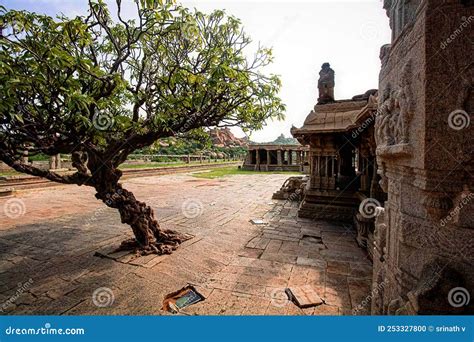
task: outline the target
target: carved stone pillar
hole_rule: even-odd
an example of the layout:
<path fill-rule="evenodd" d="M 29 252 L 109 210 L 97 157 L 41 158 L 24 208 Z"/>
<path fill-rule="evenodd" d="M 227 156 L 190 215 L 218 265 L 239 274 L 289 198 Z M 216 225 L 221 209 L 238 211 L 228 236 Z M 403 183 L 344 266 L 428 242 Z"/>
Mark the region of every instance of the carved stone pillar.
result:
<path fill-rule="evenodd" d="M 362 146 L 359 150 L 359 168 L 358 173 L 359 171 L 360 187 L 360 191 L 365 192 L 363 193 L 369 194 L 370 190 L 370 186 L 369 181 L 370 181 L 369 168 L 369 154 L 367 146 Z"/>
<path fill-rule="evenodd" d="M 49 169 L 53 170 L 60 169 L 61 167 L 61 161 L 60 154 L 56 154 L 58 155 L 51 156 L 49 162 Z"/>
<path fill-rule="evenodd" d="M 260 150 L 258 149 L 254 150 L 256 151 L 256 159 L 255 170 L 260 170 L 260 152 L 259 154 Z"/>
<path fill-rule="evenodd" d="M 465 27 L 467 18 L 474 18 L 474 6 L 466 6 L 460 1 L 427 0 L 423 1 L 385 1 L 394 35 L 390 49 L 385 45 L 382 52 L 383 66 L 380 74 L 378 112 L 375 123 L 376 153 L 382 188 L 388 195 L 383 214 L 376 219 L 374 260 L 373 289 L 379 292 L 372 302 L 372 312 L 388 314 L 465 314 L 474 311 L 474 300 L 457 306 L 450 304 L 451 289 L 462 288 L 473 297 L 474 277 L 471 267 L 474 263 L 473 245 L 474 237 L 474 194 L 469 201 L 474 190 L 472 147 L 474 143 L 472 124 L 474 105 L 474 72 L 472 62 L 472 45 L 466 41 L 474 39 L 474 30 Z M 461 27 L 465 29 L 454 39 L 450 38 Z"/>
<path fill-rule="evenodd" d="M 27 164 L 29 163 L 28 155 L 28 151 L 24 151 L 23 154 L 22 158 L 20 159 L 22 159 L 22 163 Z"/>
<path fill-rule="evenodd" d="M 52 170 L 56 169 L 56 155 L 49 157 L 49 169 Z"/>

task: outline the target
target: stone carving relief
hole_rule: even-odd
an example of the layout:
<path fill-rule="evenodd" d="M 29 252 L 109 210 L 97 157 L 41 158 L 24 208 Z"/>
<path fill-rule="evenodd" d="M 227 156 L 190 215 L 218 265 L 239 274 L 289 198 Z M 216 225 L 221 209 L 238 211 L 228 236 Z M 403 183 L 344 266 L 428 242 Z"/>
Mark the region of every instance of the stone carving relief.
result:
<path fill-rule="evenodd" d="M 435 314 L 467 314 L 472 311 L 474 304 L 459 307 L 453 306 L 450 302 L 450 291 L 456 288 L 465 286 L 465 281 L 461 273 L 457 271 L 453 265 L 449 264 L 437 258 L 427 263 L 423 268 L 417 284 L 413 290 L 407 293 L 408 301 L 404 302 L 396 311 L 395 314 L 401 315 L 422 314 L 420 315 Z"/>
<path fill-rule="evenodd" d="M 473 255 L 468 252 L 474 250 L 474 232 L 471 230 L 463 230 L 450 228 L 447 224 L 444 226 L 442 219 L 437 222 L 427 223 L 427 220 L 413 218 L 405 215 L 400 226 L 401 230 L 400 235 L 400 241 L 412 247 L 419 249 L 423 249 L 434 252 L 439 255 L 453 259 L 460 259 L 473 260 Z"/>
<path fill-rule="evenodd" d="M 386 284 L 387 280 L 385 270 L 381 268 L 374 279 L 375 279 L 373 287 L 372 308 L 372 313 L 375 314 L 380 315 L 384 313 L 384 297 L 383 299 L 384 292 L 384 288 L 388 285 Z"/>
<path fill-rule="evenodd" d="M 377 208 L 377 215 L 375 218 L 374 241 L 373 240 L 374 275 L 372 287 L 374 294 L 375 294 L 372 299 L 372 314 L 384 314 L 384 297 L 385 289 L 389 284 L 389 279 L 387 278 L 386 267 L 386 261 L 385 257 L 386 251 L 386 245 L 387 225 L 385 219 L 386 214 L 384 208 Z M 378 289 L 378 292 L 373 290 Z"/>
<path fill-rule="evenodd" d="M 439 220 L 443 217 L 447 215 L 449 209 L 451 209 L 453 204 L 450 198 L 443 193 L 430 192 L 425 194 L 424 195 L 422 201 L 423 207 L 426 208 L 427 213 L 432 219 Z"/>
<path fill-rule="evenodd" d="M 375 248 L 378 252 L 380 256 L 380 261 L 382 262 L 385 260 L 386 244 L 387 226 L 385 218 L 385 208 L 376 209 L 378 210 L 375 221 L 374 240 Z"/>
<path fill-rule="evenodd" d="M 474 192 L 470 191 L 468 186 L 464 184 L 464 188 L 461 193 L 457 194 L 454 200 L 453 210 L 451 210 L 447 216 L 441 222 L 442 225 L 446 225 L 453 224 L 457 226 L 466 228 L 470 229 L 474 229 Z"/>
<path fill-rule="evenodd" d="M 378 174 L 379 174 L 381 178 L 379 182 L 379 184 L 382 190 L 386 193 L 388 192 L 388 179 L 386 175 L 386 167 L 385 163 L 382 162 L 378 170 Z"/>
<path fill-rule="evenodd" d="M 409 135 L 409 122 L 411 121 L 413 114 L 413 101 L 412 97 L 413 95 L 411 87 L 411 82 L 412 72 L 411 63 L 410 61 L 404 66 L 401 77 L 400 82 L 400 87 L 396 96 L 396 105 L 399 110 L 398 116 L 394 120 L 394 135 L 395 143 L 399 143 L 403 144 L 408 143 Z"/>
<path fill-rule="evenodd" d="M 392 89 L 391 84 L 386 85 L 382 92 L 381 100 L 379 102 L 379 114 L 376 119 L 375 124 L 375 138 L 378 146 L 382 146 L 401 145 L 409 143 L 409 125 L 413 116 L 414 109 L 413 100 L 413 93 L 411 88 L 412 70 L 410 61 L 404 65 L 397 89 Z"/>
<path fill-rule="evenodd" d="M 389 124 L 390 114 L 394 108 L 394 100 L 392 94 L 391 83 L 387 83 L 385 87 L 381 93 L 381 97 L 379 103 L 379 114 L 376 118 L 375 123 L 375 138 L 377 146 L 387 145 L 389 141 L 389 135 L 390 133 L 389 128 Z"/>

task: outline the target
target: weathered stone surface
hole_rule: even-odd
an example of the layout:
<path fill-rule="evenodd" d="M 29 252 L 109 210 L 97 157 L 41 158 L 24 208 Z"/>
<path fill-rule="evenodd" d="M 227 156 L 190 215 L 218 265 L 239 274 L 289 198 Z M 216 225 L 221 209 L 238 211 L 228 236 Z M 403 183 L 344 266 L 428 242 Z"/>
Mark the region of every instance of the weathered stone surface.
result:
<path fill-rule="evenodd" d="M 468 304 L 456 308 L 449 304 L 447 291 L 459 287 L 468 290 L 474 288 L 474 273 L 465 266 L 474 264 L 474 255 L 465 251 L 473 249 L 474 232 L 469 222 L 474 222 L 471 200 L 461 200 L 471 196 L 474 186 L 472 152 L 474 138 L 472 122 L 474 106 L 472 89 L 474 72 L 472 63 L 474 30 L 470 27 L 474 19 L 474 8 L 457 1 L 443 1 L 431 0 L 423 2 L 408 1 L 399 6 L 387 1 L 385 7 L 389 16 L 393 35 L 391 45 L 383 47 L 381 52 L 382 62 L 379 87 L 379 115 L 376 120 L 377 159 L 382 188 L 389 196 L 376 220 L 373 255 L 372 313 L 379 314 L 463 313 L 469 309 Z M 436 272 L 427 277 L 426 269 L 432 269 L 439 265 L 439 270 L 448 269 L 457 276 L 439 278 Z"/>
<path fill-rule="evenodd" d="M 315 289 L 310 285 L 305 285 L 301 286 L 292 286 L 287 289 L 290 298 L 301 308 L 305 308 L 319 305 L 323 304 L 323 301 Z"/>
<path fill-rule="evenodd" d="M 309 266 L 321 268 L 325 269 L 327 264 L 324 260 L 320 259 L 316 259 L 304 257 L 298 257 L 297 260 L 297 264 L 300 265 L 305 266 Z"/>
<path fill-rule="evenodd" d="M 18 291 L 18 283 L 26 283 L 31 276 L 33 283 L 21 293 L 21 298 L 6 309 L 4 314 L 170 314 L 160 310 L 165 295 L 190 284 L 198 288 L 200 293 L 205 294 L 206 300 L 185 309 L 184 314 L 228 314 L 232 315 L 259 314 L 339 314 L 338 307 L 315 312 L 312 308 L 302 310 L 286 299 L 282 303 L 271 296 L 290 286 L 311 285 L 321 295 L 325 293 L 327 276 L 338 270 L 337 263 L 331 266 L 319 256 L 319 246 L 332 239 L 332 235 L 321 235 L 319 243 L 303 243 L 303 230 L 310 230 L 315 234 L 326 231 L 345 232 L 346 228 L 325 222 L 300 220 L 296 216 L 296 205 L 291 202 L 268 203 L 272 193 L 286 177 L 282 175 L 263 174 L 231 177 L 222 180 L 198 181 L 186 175 L 154 177 L 127 180 L 124 185 L 156 209 L 158 218 L 164 227 L 178 230 L 196 236 L 172 254 L 165 257 L 148 256 L 126 263 L 93 256 L 96 251 L 108 252 L 130 235 L 129 228 L 118 223 L 119 218 L 114 211 L 104 210 L 96 203 L 73 187 L 60 187 L 34 191 L 35 197 L 25 191 L 23 198 L 28 214 L 13 221 L 0 219 L 0 267 L 3 275 L 0 281 L 0 298 L 10 298 Z M 202 214 L 193 220 L 184 219 L 180 208 L 183 200 L 172 194 L 180 191 L 203 204 Z M 102 287 L 112 290 L 114 300 L 109 306 L 97 307 L 92 300 L 93 292 Z M 248 221 L 252 218 L 262 217 L 271 210 L 274 220 L 271 226 L 254 226 Z M 67 211 L 74 206 L 76 211 L 65 216 L 65 211 L 49 209 L 49 198 L 60 201 Z M 343 309 L 349 311 L 353 308 L 350 302 L 339 300 L 337 292 L 330 297 Z M 363 259 L 357 261 L 356 269 L 362 272 L 371 264 Z M 343 252 L 346 245 L 333 245 L 333 250 Z M 270 239 L 265 236 L 270 229 L 279 239 Z M 212 198 L 221 199 L 211 206 Z M 254 193 L 249 196 L 249 185 Z M 297 265 L 298 256 L 303 265 Z M 218 185 L 202 187 L 203 184 Z M 159 185 L 160 193 L 154 190 Z M 249 244 L 256 248 L 244 247 Z"/>

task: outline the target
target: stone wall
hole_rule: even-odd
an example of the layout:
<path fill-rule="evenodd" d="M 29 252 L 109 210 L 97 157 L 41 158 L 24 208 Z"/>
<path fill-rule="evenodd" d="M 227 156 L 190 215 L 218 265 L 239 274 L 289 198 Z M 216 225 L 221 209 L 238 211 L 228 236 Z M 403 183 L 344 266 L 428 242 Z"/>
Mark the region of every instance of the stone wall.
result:
<path fill-rule="evenodd" d="M 474 227 L 473 130 L 469 122 L 473 117 L 473 63 L 474 21 L 460 33 L 459 29 L 474 15 L 474 7 L 455 0 L 438 0 L 416 1 L 384 1 L 394 33 L 391 46 L 384 46 L 381 51 L 382 67 L 379 83 L 379 114 L 376 120 L 377 159 L 382 187 L 389 197 L 376 221 L 374 260 L 374 278 L 373 289 L 377 289 L 377 294 L 372 302 L 372 313 L 379 314 L 465 313 L 473 310 L 473 304 L 459 306 L 453 305 L 453 289 L 462 288 L 465 294 L 474 296 L 474 275 L 472 269 L 474 262 Z"/>
<path fill-rule="evenodd" d="M 381 51 L 382 66 L 379 85 L 379 113 L 375 124 L 377 147 L 377 158 L 382 187 L 389 197 L 376 220 L 373 289 L 378 289 L 372 303 L 372 313 L 378 314 L 473 313 L 473 305 L 453 306 L 453 291 L 461 289 L 464 295 L 474 296 L 474 275 L 472 269 L 474 262 L 474 227 L 473 130 L 469 122 L 473 120 L 473 22 L 465 23 L 474 18 L 474 7 L 455 0 L 438 0 L 416 1 L 384 1 L 393 31 L 392 44 L 384 46 Z"/>

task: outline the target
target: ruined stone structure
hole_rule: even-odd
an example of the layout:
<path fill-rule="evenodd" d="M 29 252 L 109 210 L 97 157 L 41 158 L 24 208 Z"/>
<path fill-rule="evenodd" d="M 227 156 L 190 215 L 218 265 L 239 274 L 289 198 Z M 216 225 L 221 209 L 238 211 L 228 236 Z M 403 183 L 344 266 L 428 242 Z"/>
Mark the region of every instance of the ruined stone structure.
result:
<path fill-rule="evenodd" d="M 362 202 L 366 203 L 371 199 L 383 200 L 384 196 L 378 184 L 378 179 L 375 152 L 374 126 L 377 108 L 377 102 L 376 91 L 372 90 L 347 100 L 337 100 L 327 103 L 318 103 L 309 114 L 301 128 L 292 127 L 291 134 L 302 143 L 310 146 L 309 156 L 310 174 L 303 199 L 297 214 L 301 217 L 354 222 L 358 232 L 357 240 L 360 246 L 367 248 L 371 252 L 370 244 L 373 240 L 374 224 L 374 212 L 369 205 L 369 212 L 358 213 Z M 320 92 L 319 98 L 324 97 Z"/>
<path fill-rule="evenodd" d="M 40 169 L 45 170 L 67 170 L 71 163 L 69 162 L 63 162 L 61 159 L 61 155 L 59 154 L 49 157 L 49 161 L 34 161 L 30 162 L 28 158 L 28 153 L 23 158 L 23 163 L 32 165 Z M 13 171 L 13 169 L 6 164 L 0 161 L 0 171 Z"/>
<path fill-rule="evenodd" d="M 353 222 L 357 230 L 357 241 L 361 247 L 366 248 L 372 258 L 374 235 L 375 207 L 384 201 L 386 197 L 379 184 L 380 178 L 377 173 L 376 146 L 374 135 L 374 125 L 377 115 L 377 90 L 372 89 L 351 99 L 341 100 L 319 101 L 327 96 L 327 88 L 321 88 L 317 103 L 309 114 L 301 128 L 292 127 L 291 134 L 304 146 L 309 146 L 309 151 L 303 153 L 304 157 L 297 160 L 296 165 L 305 160 L 310 177 L 297 179 L 305 185 L 304 190 L 297 186 L 294 177 L 290 177 L 274 195 L 274 199 L 284 199 L 301 200 L 298 212 L 299 217 Z M 251 145 L 246 162 L 246 169 L 275 170 L 280 169 L 271 164 L 293 165 L 293 161 L 285 156 L 281 164 L 279 155 L 292 156 L 292 152 L 288 153 L 277 151 L 282 146 L 274 145 Z M 321 75 L 327 74 L 328 62 L 322 66 Z M 331 68 L 330 74 L 334 77 L 334 72 Z M 291 146 L 284 147 L 291 150 Z"/>
<path fill-rule="evenodd" d="M 382 46 L 380 56 L 382 64 L 378 92 L 370 90 L 349 100 L 319 101 L 300 129 L 293 128 L 292 133 L 301 143 L 310 145 L 310 177 L 299 210 L 299 216 L 340 220 L 354 220 L 359 245 L 366 247 L 373 261 L 373 281 L 371 298 L 372 314 L 459 314 L 474 313 L 474 224 L 474 165 L 473 161 L 474 135 L 471 123 L 474 109 L 473 87 L 474 83 L 473 53 L 474 31 L 470 25 L 474 25 L 474 7 L 472 2 L 449 0 L 399 0 L 385 1 L 384 6 L 390 19 L 392 43 Z M 320 90 L 320 98 L 326 98 L 325 90 Z"/>
<path fill-rule="evenodd" d="M 299 171 L 304 172 L 308 164 L 308 147 L 297 145 L 260 144 L 252 144 L 248 146 L 248 153 L 244 161 L 242 168 L 246 170 L 265 171 Z"/>
<path fill-rule="evenodd" d="M 378 111 L 375 128 L 377 162 L 383 190 L 389 195 L 376 219 L 374 259 L 373 288 L 378 290 L 372 301 L 372 314 L 415 314 L 450 313 L 454 314 L 473 313 L 473 300 L 458 306 L 456 300 L 474 296 L 474 201 L 473 156 L 474 136 L 471 121 L 474 108 L 473 86 L 474 82 L 473 57 L 474 30 L 469 26 L 474 24 L 474 7 L 472 2 L 453 0 L 410 1 L 383 1 L 390 20 L 392 43 L 381 48 L 382 69 L 380 73 Z"/>
<path fill-rule="evenodd" d="M 278 191 L 273 194 L 272 199 L 284 200 L 295 201 L 299 201 L 303 198 L 308 178 L 307 176 L 294 176 L 287 179 Z"/>
<path fill-rule="evenodd" d="M 61 169 L 61 158 L 60 154 L 56 154 L 58 155 L 52 156 L 50 158 L 49 165 L 49 169 L 51 170 L 54 170 Z"/>

